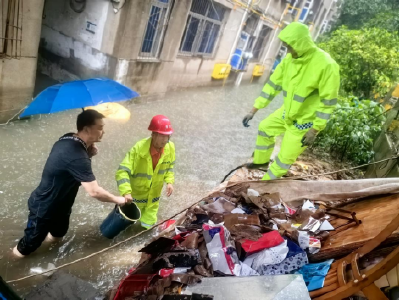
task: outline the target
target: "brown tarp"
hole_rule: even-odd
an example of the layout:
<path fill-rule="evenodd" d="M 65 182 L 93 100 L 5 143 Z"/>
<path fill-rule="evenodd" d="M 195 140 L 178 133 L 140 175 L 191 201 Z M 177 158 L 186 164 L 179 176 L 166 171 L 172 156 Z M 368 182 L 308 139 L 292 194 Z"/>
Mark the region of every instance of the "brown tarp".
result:
<path fill-rule="evenodd" d="M 250 181 L 230 182 L 222 184 L 217 188 L 220 190 L 227 186 L 232 186 L 245 183 L 250 184 L 250 188 L 254 189 L 261 193 L 274 193 L 279 192 L 281 196 L 282 200 L 295 206 L 300 205 L 303 199 L 307 199 L 323 201 L 333 201 L 349 199 L 357 199 L 377 195 L 392 194 L 399 193 L 399 178 L 380 178 L 378 179 L 344 180 L 330 181 L 312 181 L 290 180 L 258 181 Z"/>

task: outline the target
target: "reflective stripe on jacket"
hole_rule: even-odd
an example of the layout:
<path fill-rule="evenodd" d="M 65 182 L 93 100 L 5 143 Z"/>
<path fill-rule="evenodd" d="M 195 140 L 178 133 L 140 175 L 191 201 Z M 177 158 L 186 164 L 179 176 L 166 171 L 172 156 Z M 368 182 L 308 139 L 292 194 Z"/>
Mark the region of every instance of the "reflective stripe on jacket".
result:
<path fill-rule="evenodd" d="M 164 182 L 174 184 L 175 145 L 171 142 L 167 143 L 156 167 L 153 172 L 152 159 L 150 153 L 151 138 L 147 138 L 137 142 L 126 155 L 124 159 L 121 163 L 116 173 L 116 178 L 119 191 L 121 195 L 131 194 L 135 203 L 148 203 L 148 206 L 158 201 L 159 200 Z"/>
<path fill-rule="evenodd" d="M 266 107 L 273 99 L 277 95 L 282 91 L 284 98 L 284 107 L 285 111 L 284 118 L 287 124 L 291 125 L 295 122 L 298 124 L 312 123 L 314 129 L 320 131 L 324 129 L 337 103 L 338 92 L 340 84 L 339 66 L 328 54 L 316 46 L 312 40 L 307 26 L 297 22 L 293 22 L 286 27 L 279 35 L 280 39 L 292 47 L 297 53 L 299 57 L 294 59 L 291 54 L 287 54 L 266 83 L 260 95 L 255 101 L 254 107 L 258 109 Z"/>

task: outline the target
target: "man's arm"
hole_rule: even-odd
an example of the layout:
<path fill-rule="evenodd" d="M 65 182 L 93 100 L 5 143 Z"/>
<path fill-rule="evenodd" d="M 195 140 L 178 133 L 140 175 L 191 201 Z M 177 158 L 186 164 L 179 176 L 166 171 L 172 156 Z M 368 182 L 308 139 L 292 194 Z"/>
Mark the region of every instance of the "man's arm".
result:
<path fill-rule="evenodd" d="M 285 58 L 281 63 L 279 63 L 274 73 L 270 77 L 266 84 L 265 84 L 259 97 L 255 101 L 254 105 L 254 109 L 258 110 L 267 107 L 271 102 L 282 90 L 282 86 L 284 71 L 284 65 L 287 63 Z"/>
<path fill-rule="evenodd" d="M 279 94 L 282 89 L 283 73 L 284 65 L 286 60 L 285 59 L 280 63 L 279 63 L 274 73 L 270 77 L 266 84 L 264 86 L 259 97 L 257 97 L 254 104 L 252 109 L 244 118 L 242 122 L 245 127 L 249 127 L 248 122 L 253 118 L 255 114 L 258 110 L 267 107 L 271 103 L 275 96 Z"/>
<path fill-rule="evenodd" d="M 97 180 L 90 182 L 83 182 L 81 183 L 82 185 L 90 196 L 102 202 L 108 202 L 115 203 L 121 205 L 123 205 L 130 202 L 123 197 L 117 196 L 115 196 L 104 189 L 98 185 Z"/>
<path fill-rule="evenodd" d="M 119 191 L 121 196 L 130 195 L 132 192 L 130 180 L 132 174 L 135 169 L 135 162 L 136 152 L 135 147 L 132 147 L 123 160 L 120 164 L 116 173 L 115 178 L 117 182 L 118 188 Z"/>
<path fill-rule="evenodd" d="M 332 113 L 336 107 L 339 88 L 340 86 L 340 82 L 339 67 L 336 63 L 332 63 L 324 70 L 319 83 L 319 94 L 321 99 L 318 108 L 316 112 L 316 119 L 314 120 L 313 129 L 319 132 L 325 128 L 328 121 Z"/>
<path fill-rule="evenodd" d="M 168 197 L 172 195 L 174 188 L 173 190 L 173 186 L 175 179 L 174 175 L 175 159 L 175 147 L 173 143 L 171 142 L 169 143 L 170 151 L 170 158 L 171 164 L 170 162 L 169 167 L 166 172 L 164 176 L 164 180 L 167 184 L 167 195 Z"/>

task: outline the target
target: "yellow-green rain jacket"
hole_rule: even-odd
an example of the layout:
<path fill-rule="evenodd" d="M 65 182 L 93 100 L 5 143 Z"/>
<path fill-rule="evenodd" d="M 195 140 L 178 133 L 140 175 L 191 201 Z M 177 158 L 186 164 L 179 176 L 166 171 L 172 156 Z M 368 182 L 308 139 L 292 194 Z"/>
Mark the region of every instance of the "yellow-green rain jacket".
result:
<path fill-rule="evenodd" d="M 164 182 L 174 184 L 175 145 L 171 142 L 167 143 L 156 167 L 153 172 L 152 159 L 150 153 L 151 138 L 147 138 L 136 143 L 126 155 L 124 159 L 121 163 L 116 173 L 116 178 L 119 191 L 121 195 L 131 194 L 134 199 L 134 202 L 139 204 L 139 207 L 143 207 L 140 204 L 147 204 L 146 207 L 158 206 L 158 203 Z"/>
<path fill-rule="evenodd" d="M 287 54 L 270 77 L 263 89 L 261 94 L 255 101 L 254 107 L 258 109 L 266 107 L 272 100 L 277 95 L 282 91 L 284 98 L 284 113 L 283 117 L 288 125 L 294 125 L 300 129 L 304 127 L 312 127 L 318 131 L 320 131 L 324 129 L 337 103 L 338 92 L 340 83 L 339 67 L 335 61 L 325 52 L 316 46 L 310 35 L 308 27 L 303 24 L 297 22 L 293 22 L 283 29 L 279 35 L 280 39 L 292 47 L 297 53 L 299 57 L 295 60 L 291 54 Z"/>

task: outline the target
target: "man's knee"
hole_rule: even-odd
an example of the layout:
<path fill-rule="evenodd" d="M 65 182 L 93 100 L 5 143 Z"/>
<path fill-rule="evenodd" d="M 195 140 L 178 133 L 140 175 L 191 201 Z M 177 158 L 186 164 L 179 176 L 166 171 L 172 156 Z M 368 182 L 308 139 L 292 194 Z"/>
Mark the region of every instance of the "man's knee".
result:
<path fill-rule="evenodd" d="M 52 221 L 52 225 L 49 233 L 50 233 L 52 238 L 57 239 L 59 239 L 65 236 L 68 231 L 69 227 L 69 224 L 70 214 L 64 216 L 60 216 L 56 218 Z"/>

